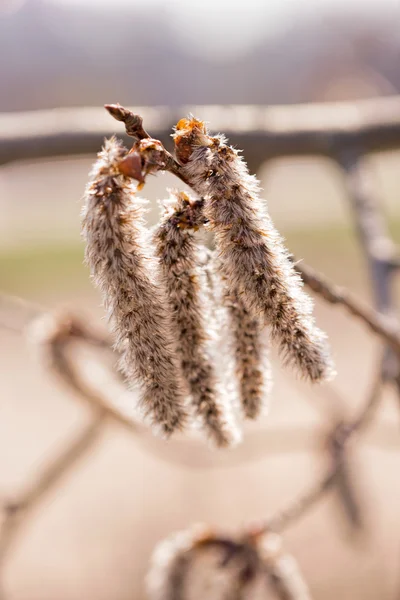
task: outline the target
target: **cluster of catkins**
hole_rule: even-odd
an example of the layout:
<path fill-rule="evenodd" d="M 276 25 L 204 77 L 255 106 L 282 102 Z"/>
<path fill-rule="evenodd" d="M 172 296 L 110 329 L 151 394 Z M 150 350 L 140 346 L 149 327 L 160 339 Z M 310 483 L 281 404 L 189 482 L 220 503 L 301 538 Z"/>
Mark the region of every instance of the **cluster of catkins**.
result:
<path fill-rule="evenodd" d="M 191 424 L 199 424 L 210 440 L 220 447 L 231 445 L 238 440 L 235 406 L 240 406 L 245 417 L 253 419 L 259 415 L 270 389 L 270 370 L 264 340 L 266 325 L 273 340 L 279 345 L 284 361 L 296 367 L 299 373 L 313 382 L 329 379 L 333 373 L 325 336 L 314 324 L 311 299 L 306 295 L 282 241 L 260 199 L 257 179 L 249 175 L 245 162 L 221 135 L 211 137 L 202 122 L 192 119 L 182 119 L 174 132 L 175 151 L 181 174 L 197 196 L 193 198 L 184 192 L 172 192 L 164 207 L 161 223 L 151 232 L 144 224 L 145 203 L 137 195 L 137 181 L 145 178 L 140 170 L 144 165 L 115 138 L 106 141 L 91 172 L 84 199 L 83 234 L 86 241 L 86 259 L 95 282 L 101 290 L 116 338 L 116 348 L 121 357 L 120 367 L 130 384 L 141 384 L 140 406 L 142 415 L 166 436 Z M 215 252 L 208 251 L 197 239 L 197 230 L 205 227 L 215 235 Z M 225 376 L 233 359 L 235 366 L 236 388 Z M 225 336 L 231 341 L 229 351 L 221 350 Z M 157 146 L 146 139 L 146 152 Z M 155 172 L 158 167 L 147 165 L 146 172 Z M 127 170 L 127 156 L 135 167 Z"/>

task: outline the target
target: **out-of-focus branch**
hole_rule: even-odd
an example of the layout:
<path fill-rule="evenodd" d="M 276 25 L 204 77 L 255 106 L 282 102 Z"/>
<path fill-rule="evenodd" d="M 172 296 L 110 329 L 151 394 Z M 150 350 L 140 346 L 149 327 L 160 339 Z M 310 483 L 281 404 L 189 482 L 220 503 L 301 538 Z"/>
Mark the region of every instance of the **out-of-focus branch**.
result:
<path fill-rule="evenodd" d="M 0 328 L 7 329 L 17 333 L 21 333 L 38 317 L 48 314 L 48 309 L 36 303 L 6 293 L 0 292 Z M 112 340 L 110 335 L 100 332 L 86 323 L 74 316 L 70 318 L 68 329 L 68 336 L 71 338 L 83 339 L 88 343 L 96 347 L 112 350 Z M 64 327 L 67 327 L 68 316 L 66 313 Z"/>
<path fill-rule="evenodd" d="M 191 112 L 206 121 L 213 123 L 214 130 L 223 131 L 230 136 L 231 140 L 245 150 L 246 157 L 252 162 L 289 155 L 315 154 L 332 156 L 336 150 L 356 145 L 368 152 L 397 148 L 400 144 L 400 96 L 352 102 L 277 106 L 184 106 L 175 109 L 164 107 L 137 107 L 135 112 L 141 114 L 154 135 L 165 143 L 168 139 L 171 127 L 184 115 Z M 18 160 L 82 154 L 97 152 L 103 138 L 113 134 L 114 130 L 100 108 L 67 108 L 21 113 L 0 113 L 0 164 Z"/>
<path fill-rule="evenodd" d="M 64 313 L 56 314 L 47 313 L 37 318 L 33 324 L 31 333 L 36 343 L 41 349 L 44 362 L 61 380 L 69 388 L 76 394 L 77 398 L 87 403 L 95 409 L 102 409 L 108 418 L 122 425 L 132 431 L 137 431 L 138 427 L 136 422 L 115 407 L 111 403 L 114 390 L 107 391 L 106 382 L 102 383 L 101 389 L 93 389 L 86 381 L 82 371 L 82 366 L 70 355 L 71 345 L 78 340 L 92 344 L 97 342 L 96 334 L 92 338 L 87 329 L 73 315 Z M 99 337 L 99 343 L 102 347 L 102 338 Z"/>
<path fill-rule="evenodd" d="M 369 423 L 379 403 L 382 394 L 383 384 L 381 373 L 379 372 L 371 388 L 367 401 L 357 416 L 351 421 L 347 423 L 343 422 L 338 424 L 330 436 L 331 455 L 330 459 L 331 463 L 326 473 L 317 483 L 312 485 L 306 492 L 297 498 L 284 509 L 273 516 L 260 526 L 260 532 L 263 533 L 269 531 L 281 532 L 304 515 L 312 506 L 324 496 L 326 492 L 332 488 L 336 481 L 337 476 L 340 472 L 343 465 L 344 457 L 344 453 L 350 441 L 355 434 L 361 432 Z"/>
<path fill-rule="evenodd" d="M 376 306 L 379 312 L 387 314 L 392 310 L 393 304 L 390 294 L 391 273 L 398 257 L 395 246 L 390 237 L 387 226 L 383 217 L 381 208 L 377 200 L 371 173 L 365 164 L 365 149 L 361 150 L 350 147 L 341 151 L 337 156 L 337 161 L 342 169 L 349 202 L 352 210 L 356 228 L 367 260 Z"/>
<path fill-rule="evenodd" d="M 2 526 L 0 530 L 0 565 L 3 563 L 11 546 L 19 532 L 31 514 L 46 494 L 57 486 L 63 477 L 75 467 L 78 461 L 88 454 L 98 439 L 106 419 L 106 411 L 100 407 L 93 411 L 93 415 L 89 423 L 66 448 L 62 453 L 47 466 L 32 485 L 16 499 L 3 503 L 2 510 L 4 514 Z"/>
<path fill-rule="evenodd" d="M 296 269 L 301 276 L 306 285 L 313 291 L 329 303 L 341 305 L 352 315 L 363 321 L 372 332 L 380 336 L 386 343 L 392 347 L 395 352 L 400 354 L 400 329 L 395 320 L 381 314 L 372 308 L 364 304 L 357 298 L 349 292 L 346 288 L 340 287 L 329 281 L 322 275 L 301 261 L 296 263 Z"/>
<path fill-rule="evenodd" d="M 369 271 L 375 305 L 378 312 L 392 319 L 393 326 L 400 330 L 400 322 L 394 318 L 394 303 L 391 286 L 395 267 L 399 259 L 398 252 L 390 237 L 381 209 L 377 200 L 371 175 L 365 164 L 365 155 L 366 149 L 363 145 L 353 146 L 337 151 L 336 160 L 342 170 L 355 225 L 364 253 Z M 389 344 L 382 367 L 385 377 L 393 381 L 399 377 L 400 371 L 400 358 L 393 356 L 393 345 Z"/>
<path fill-rule="evenodd" d="M 4 518 L 0 532 L 0 562 L 6 558 L 9 549 L 22 526 L 46 493 L 55 488 L 65 474 L 91 449 L 98 438 L 107 419 L 113 419 L 134 431 L 135 423 L 126 417 L 107 402 L 107 395 L 91 389 L 85 381 L 77 364 L 69 354 L 70 346 L 74 341 L 80 340 L 98 348 L 109 348 L 109 339 L 98 334 L 77 319 L 64 313 L 57 315 L 41 314 L 38 307 L 21 302 L 16 299 L 8 300 L 8 305 L 14 304 L 18 309 L 30 314 L 30 319 L 36 313 L 31 327 L 35 340 L 41 347 L 47 363 L 63 381 L 66 385 L 74 391 L 80 399 L 86 401 L 91 407 L 92 416 L 90 422 L 70 445 L 47 467 L 29 489 L 15 500 L 3 503 Z M 3 304 L 7 303 L 7 298 L 2 296 Z"/>

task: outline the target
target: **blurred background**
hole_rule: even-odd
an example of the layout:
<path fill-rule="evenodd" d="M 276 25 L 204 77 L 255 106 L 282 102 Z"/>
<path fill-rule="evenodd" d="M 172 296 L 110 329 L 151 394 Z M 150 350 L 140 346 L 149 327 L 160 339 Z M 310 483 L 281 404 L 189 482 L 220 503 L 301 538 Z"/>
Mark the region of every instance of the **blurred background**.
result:
<path fill-rule="evenodd" d="M 394 95 L 400 92 L 400 0 L 113 0 L 0 0 L 0 113 L 69 107 L 99 107 L 108 102 L 132 106 L 231 105 L 261 105 L 331 102 Z M 58 488 L 45 498 L 7 558 L 3 574 L 5 600 L 121 600 L 144 597 L 143 579 L 149 556 L 157 541 L 172 531 L 202 520 L 226 527 L 240 527 L 245 521 L 270 515 L 307 486 L 324 466 L 323 433 L 330 426 L 318 391 L 298 382 L 274 359 L 275 384 L 269 418 L 248 428 L 243 446 L 231 453 L 213 454 L 203 447 L 185 456 L 155 440 L 143 441 L 110 426 L 94 451 Z M 80 234 L 80 201 L 94 155 L 12 162 L 0 168 L 0 290 L 49 306 L 68 306 L 104 326 L 100 297 L 89 281 Z M 398 508 L 400 504 L 399 453 L 399 400 L 389 392 L 375 425 L 354 450 L 356 481 L 362 491 L 365 525 L 361 532 L 350 529 L 331 494 L 287 533 L 287 548 L 297 556 L 316 599 L 398 599 L 400 546 Z M 340 171 L 329 159 L 312 157 L 287 158 L 261 163 L 259 175 L 272 218 L 286 239 L 291 251 L 341 284 L 370 300 L 365 264 L 353 227 Z M 85 409 L 40 370 L 21 336 L 0 330 L 0 496 L 15 496 L 88 419 Z M 361 325 L 351 322 L 341 311 L 317 302 L 316 313 L 320 326 L 328 332 L 338 368 L 335 401 L 350 415 L 363 401 L 376 360 L 377 346 Z M 394 240 L 400 243 L 400 152 L 390 151 L 367 158 Z M 157 222 L 157 201 L 175 181 L 167 174 L 150 181 L 144 191 L 151 202 L 149 224 Z"/>

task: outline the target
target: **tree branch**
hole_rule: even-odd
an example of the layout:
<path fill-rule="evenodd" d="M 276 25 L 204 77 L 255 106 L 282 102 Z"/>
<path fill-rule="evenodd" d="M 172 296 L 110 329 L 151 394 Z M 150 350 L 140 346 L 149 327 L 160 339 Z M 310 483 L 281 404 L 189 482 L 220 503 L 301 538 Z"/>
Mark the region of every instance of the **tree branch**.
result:
<path fill-rule="evenodd" d="M 4 562 L 10 548 L 18 534 L 34 510 L 46 494 L 56 487 L 72 468 L 91 450 L 98 439 L 105 423 L 107 414 L 103 408 L 98 408 L 93 411 L 93 415 L 89 423 L 56 459 L 49 464 L 29 488 L 15 500 L 4 503 L 2 508 L 4 513 L 3 523 L 0 532 L 0 565 Z"/>
<path fill-rule="evenodd" d="M 297 271 L 301 276 L 306 285 L 313 291 L 331 304 L 337 304 L 342 306 L 352 315 L 363 321 L 372 332 L 380 337 L 385 342 L 392 347 L 393 350 L 400 355 L 400 328 L 394 319 L 380 314 L 372 308 L 363 304 L 361 300 L 352 295 L 346 288 L 340 287 L 329 281 L 322 275 L 301 261 L 295 263 L 295 267 Z"/>
<path fill-rule="evenodd" d="M 95 409 L 100 409 L 105 412 L 108 418 L 135 432 L 139 430 L 139 425 L 131 418 L 111 404 L 114 390 L 107 390 L 107 381 L 102 382 L 101 391 L 93 388 L 88 385 L 84 377 L 82 366 L 69 355 L 73 343 L 80 340 L 84 342 L 102 347 L 102 338 L 95 335 L 91 337 L 86 327 L 72 315 L 63 313 L 53 314 L 48 313 L 40 316 L 32 323 L 31 332 L 34 341 L 42 351 L 42 358 L 44 362 L 61 380 L 69 388 L 76 394 L 77 398 L 86 402 Z"/>
<path fill-rule="evenodd" d="M 261 164 L 263 160 L 291 155 L 314 154 L 332 156 L 337 150 L 356 145 L 369 152 L 398 148 L 400 144 L 400 96 L 351 102 L 278 106 L 202 106 L 170 108 L 164 106 L 136 108 L 156 136 L 166 142 L 171 128 L 183 115 L 193 111 L 206 121 L 212 122 L 216 131 L 223 131 L 231 137 L 233 142 L 244 150 L 249 162 Z M 112 135 L 114 130 L 107 121 L 101 109 L 94 108 L 66 109 L 67 108 L 17 113 L 0 114 L 0 164 L 6 164 L 12 161 L 81 154 L 97 152 L 103 139 Z"/>
<path fill-rule="evenodd" d="M 356 229 L 364 252 L 369 272 L 376 307 L 378 312 L 392 319 L 396 327 L 400 330 L 400 322 L 394 318 L 395 309 L 391 286 L 395 267 L 399 259 L 397 250 L 389 235 L 388 229 L 377 201 L 371 176 L 365 165 L 365 147 L 353 145 L 349 148 L 344 148 L 337 153 L 336 160 L 342 171 L 350 205 L 352 210 Z M 385 376 L 393 381 L 400 377 L 400 358 L 393 355 L 393 345 L 390 343 L 391 348 L 387 348 L 386 355 L 382 366 Z"/>
<path fill-rule="evenodd" d="M 357 416 L 351 421 L 347 423 L 342 422 L 337 425 L 332 434 L 330 439 L 331 447 L 334 451 L 331 455 L 332 463 L 327 472 L 317 483 L 312 485 L 306 492 L 297 498 L 284 509 L 272 517 L 260 526 L 259 533 L 263 534 L 268 531 L 281 532 L 300 518 L 313 507 L 315 503 L 321 499 L 333 486 L 336 482 L 336 478 L 342 466 L 343 454 L 349 442 L 355 434 L 362 431 L 368 424 L 371 420 L 375 410 L 379 403 L 381 397 L 383 386 L 383 382 L 380 370 L 372 386 L 366 403 Z"/>

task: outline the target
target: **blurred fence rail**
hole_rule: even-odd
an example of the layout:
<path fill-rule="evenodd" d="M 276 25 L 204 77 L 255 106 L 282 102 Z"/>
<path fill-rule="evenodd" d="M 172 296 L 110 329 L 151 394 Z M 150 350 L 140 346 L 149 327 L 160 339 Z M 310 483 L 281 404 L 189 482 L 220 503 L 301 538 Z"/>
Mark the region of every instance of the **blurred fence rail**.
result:
<path fill-rule="evenodd" d="M 335 156 L 349 146 L 356 147 L 365 152 L 374 152 L 400 147 L 400 96 L 350 102 L 279 106 L 184 106 L 176 108 L 161 107 L 136 107 L 135 111 L 141 114 L 153 136 L 166 143 L 173 125 L 183 116 L 191 112 L 200 118 L 210 123 L 212 131 L 223 131 L 244 151 L 251 170 L 256 171 L 264 159 L 292 155 L 312 154 Z M 54 156 L 76 155 L 97 152 L 103 138 L 113 134 L 118 128 L 103 108 L 65 108 L 18 113 L 0 113 L 0 165 L 19 160 L 46 158 Z"/>

